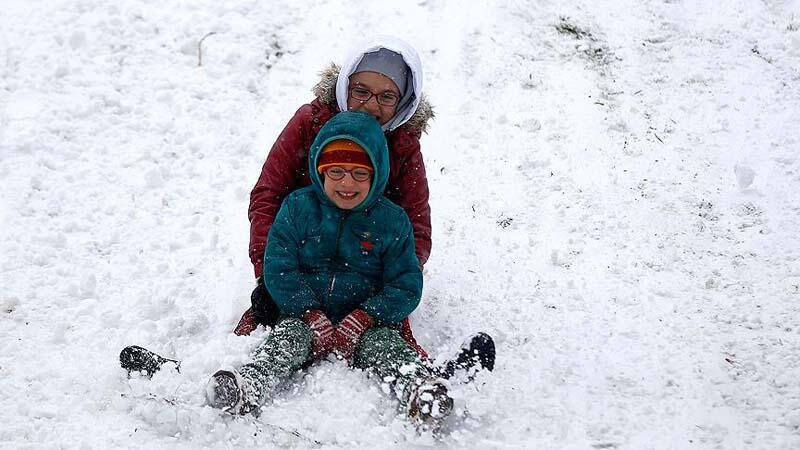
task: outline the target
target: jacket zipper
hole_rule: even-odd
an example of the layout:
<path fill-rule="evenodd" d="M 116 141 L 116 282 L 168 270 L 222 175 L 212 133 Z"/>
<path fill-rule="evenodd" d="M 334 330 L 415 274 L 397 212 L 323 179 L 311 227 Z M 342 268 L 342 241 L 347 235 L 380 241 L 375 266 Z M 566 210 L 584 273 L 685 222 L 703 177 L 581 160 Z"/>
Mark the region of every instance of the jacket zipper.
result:
<path fill-rule="evenodd" d="M 336 270 L 335 265 L 338 259 L 338 255 L 339 245 L 341 237 L 342 231 L 342 226 L 348 212 L 345 211 L 341 213 L 337 226 L 337 231 L 336 242 L 333 256 L 331 264 L 331 279 L 328 290 L 325 300 L 322 305 L 324 310 L 325 305 L 330 298 L 332 292 L 335 285 L 336 277 Z"/>

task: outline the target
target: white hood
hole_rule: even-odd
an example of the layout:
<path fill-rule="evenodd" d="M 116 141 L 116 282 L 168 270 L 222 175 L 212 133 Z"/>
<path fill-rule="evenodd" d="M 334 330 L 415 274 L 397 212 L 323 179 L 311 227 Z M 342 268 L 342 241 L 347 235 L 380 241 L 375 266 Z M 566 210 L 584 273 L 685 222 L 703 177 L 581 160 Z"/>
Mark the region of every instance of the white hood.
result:
<path fill-rule="evenodd" d="M 411 71 L 413 84 L 413 96 L 412 101 L 398 109 L 394 117 L 381 127 L 386 131 L 391 131 L 397 128 L 409 120 L 417 109 L 421 100 L 423 84 L 422 67 L 419 56 L 412 46 L 400 39 L 390 36 L 376 36 L 363 41 L 353 47 L 343 63 L 337 79 L 336 90 L 336 98 L 340 111 L 346 111 L 349 85 L 349 78 L 365 54 L 384 48 L 391 50 L 401 55 Z"/>

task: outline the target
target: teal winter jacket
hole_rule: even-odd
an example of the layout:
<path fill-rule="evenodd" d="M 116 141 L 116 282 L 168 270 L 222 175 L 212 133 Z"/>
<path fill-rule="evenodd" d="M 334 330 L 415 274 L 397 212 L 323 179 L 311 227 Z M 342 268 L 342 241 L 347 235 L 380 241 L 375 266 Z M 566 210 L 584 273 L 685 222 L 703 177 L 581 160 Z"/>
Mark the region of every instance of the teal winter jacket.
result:
<path fill-rule="evenodd" d="M 382 196 L 389 176 L 389 158 L 386 140 L 380 125 L 372 116 L 357 112 L 342 112 L 333 117 L 319 132 L 309 151 L 309 173 L 312 185 L 294 192 L 285 199 L 269 232 L 264 261 L 264 283 L 282 316 L 301 317 L 306 310 L 320 309 L 336 324 L 355 309 L 362 309 L 382 324 L 395 324 L 407 317 L 419 304 L 422 287 L 422 276 L 415 253 L 413 232 L 409 218 L 403 209 Z M 339 209 L 324 193 L 321 176 L 315 171 L 322 147 L 336 139 L 348 139 L 363 147 L 371 159 L 375 170 L 370 190 L 364 202 L 350 210 Z"/>

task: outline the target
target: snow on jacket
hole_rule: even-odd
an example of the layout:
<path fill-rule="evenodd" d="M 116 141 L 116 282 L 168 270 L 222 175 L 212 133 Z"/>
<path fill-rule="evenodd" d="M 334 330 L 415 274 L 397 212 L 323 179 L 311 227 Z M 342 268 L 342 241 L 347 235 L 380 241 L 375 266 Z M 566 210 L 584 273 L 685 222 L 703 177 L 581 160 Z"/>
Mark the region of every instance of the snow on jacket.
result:
<path fill-rule="evenodd" d="M 320 131 L 310 149 L 308 168 L 313 185 L 293 192 L 285 199 L 271 228 L 265 255 L 264 283 L 282 316 L 300 317 L 308 310 L 321 309 L 335 324 L 359 307 L 383 324 L 397 324 L 408 316 L 419 304 L 422 288 L 422 276 L 414 249 L 412 226 L 404 210 L 382 195 L 389 178 L 389 156 L 386 141 L 380 126 L 371 115 L 359 112 L 343 112 L 331 119 Z M 348 139 L 360 144 L 371 158 L 375 170 L 371 187 L 366 199 L 355 208 L 348 210 L 339 209 L 325 194 L 320 176 L 315 170 L 322 147 L 335 139 Z"/>
<path fill-rule="evenodd" d="M 321 81 L 314 87 L 315 100 L 300 107 L 276 140 L 263 166 L 261 174 L 251 193 L 249 216 L 251 222 L 249 254 L 257 277 L 261 277 L 264 250 L 269 230 L 282 201 L 290 193 L 311 183 L 308 171 L 308 151 L 321 127 L 334 115 L 339 112 L 336 93 L 339 68 L 333 64 L 323 71 Z M 433 114 L 431 105 L 420 92 L 418 106 L 406 122 L 385 134 L 389 146 L 390 170 L 385 195 L 405 210 L 412 222 L 417 257 L 421 267 L 427 261 L 431 248 L 431 231 L 428 183 L 419 140 Z"/>

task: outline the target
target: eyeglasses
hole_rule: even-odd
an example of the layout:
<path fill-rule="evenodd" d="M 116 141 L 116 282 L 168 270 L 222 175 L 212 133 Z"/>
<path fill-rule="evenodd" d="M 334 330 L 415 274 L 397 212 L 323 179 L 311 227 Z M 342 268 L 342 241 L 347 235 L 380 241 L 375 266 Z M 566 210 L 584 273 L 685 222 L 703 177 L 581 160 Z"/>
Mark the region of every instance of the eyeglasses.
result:
<path fill-rule="evenodd" d="M 372 175 L 371 171 L 363 168 L 356 168 L 347 170 L 339 166 L 334 166 L 324 170 L 325 176 L 334 181 L 342 180 L 347 172 L 356 181 L 361 182 L 369 180 Z"/>
<path fill-rule="evenodd" d="M 393 106 L 397 105 L 400 99 L 399 95 L 391 91 L 386 91 L 379 93 L 374 93 L 362 87 L 351 87 L 349 91 L 351 97 L 363 103 L 365 103 L 370 100 L 374 96 L 376 99 L 377 103 L 383 106 Z"/>

